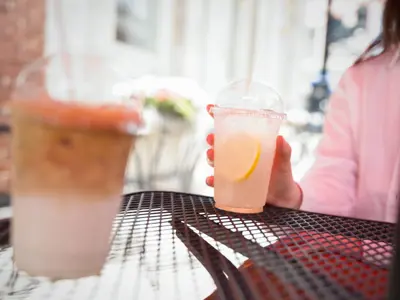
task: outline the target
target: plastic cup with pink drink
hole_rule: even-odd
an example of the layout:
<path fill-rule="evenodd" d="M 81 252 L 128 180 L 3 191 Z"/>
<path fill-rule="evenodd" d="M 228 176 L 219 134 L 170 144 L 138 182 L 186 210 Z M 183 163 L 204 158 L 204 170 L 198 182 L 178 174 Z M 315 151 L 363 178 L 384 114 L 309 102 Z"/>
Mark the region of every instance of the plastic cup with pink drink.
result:
<path fill-rule="evenodd" d="M 233 212 L 244 213 L 260 213 L 266 203 L 277 138 L 282 121 L 287 117 L 283 112 L 283 103 L 277 92 L 266 84 L 259 82 L 242 80 L 231 83 L 219 93 L 213 111 L 215 123 L 214 162 L 215 175 L 214 184 L 214 192 L 215 206 L 220 209 Z"/>

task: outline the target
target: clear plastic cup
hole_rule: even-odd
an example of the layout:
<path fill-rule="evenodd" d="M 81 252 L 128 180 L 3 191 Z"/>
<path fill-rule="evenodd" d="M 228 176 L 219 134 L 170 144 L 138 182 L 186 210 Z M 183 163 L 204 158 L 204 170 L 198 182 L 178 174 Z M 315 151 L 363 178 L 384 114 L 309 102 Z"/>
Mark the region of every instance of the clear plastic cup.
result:
<path fill-rule="evenodd" d="M 276 139 L 279 132 L 281 123 L 285 116 L 281 99 L 277 92 L 267 85 L 259 82 L 249 82 L 243 80 L 231 83 L 221 91 L 216 101 L 216 105 L 213 109 L 215 126 L 214 159 L 215 176 L 214 181 L 214 190 L 215 206 L 220 209 L 233 212 L 244 213 L 257 213 L 262 211 L 266 202 L 276 145 Z"/>
<path fill-rule="evenodd" d="M 111 66 L 105 58 L 83 56 L 77 57 L 65 55 L 41 59 L 23 70 L 17 80 L 15 92 L 10 105 L 13 137 L 12 142 L 12 205 L 13 209 L 12 242 L 14 249 L 14 260 L 17 267 L 32 276 L 46 277 L 53 280 L 77 278 L 99 274 L 108 254 L 113 221 L 120 207 L 126 166 L 130 150 L 135 140 L 135 135 L 141 124 L 141 98 L 131 88 L 129 81 L 120 76 Z"/>

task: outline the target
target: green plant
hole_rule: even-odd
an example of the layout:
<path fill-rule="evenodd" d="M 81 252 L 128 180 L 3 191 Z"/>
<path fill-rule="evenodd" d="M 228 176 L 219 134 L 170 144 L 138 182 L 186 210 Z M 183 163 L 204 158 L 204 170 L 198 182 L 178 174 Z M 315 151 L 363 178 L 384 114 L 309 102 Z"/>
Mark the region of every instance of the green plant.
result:
<path fill-rule="evenodd" d="M 169 92 L 163 90 L 156 93 L 152 96 L 145 98 L 145 107 L 153 107 L 161 114 L 183 119 L 189 121 L 193 119 L 196 113 L 196 109 L 193 104 L 191 100 Z"/>

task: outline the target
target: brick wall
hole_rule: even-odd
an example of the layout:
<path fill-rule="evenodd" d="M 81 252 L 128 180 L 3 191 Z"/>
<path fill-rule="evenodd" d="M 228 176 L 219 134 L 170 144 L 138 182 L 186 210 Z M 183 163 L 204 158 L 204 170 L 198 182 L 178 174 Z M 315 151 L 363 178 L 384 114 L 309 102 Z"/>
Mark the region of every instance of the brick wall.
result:
<path fill-rule="evenodd" d="M 0 108 L 9 100 L 15 78 L 23 66 L 42 56 L 44 50 L 45 36 L 45 5 L 46 0 L 0 0 Z M 6 133 L 0 133 L 0 193 L 8 191 L 9 165 L 9 145 L 10 135 Z M 0 115 L 0 125 L 8 121 L 5 117 Z"/>

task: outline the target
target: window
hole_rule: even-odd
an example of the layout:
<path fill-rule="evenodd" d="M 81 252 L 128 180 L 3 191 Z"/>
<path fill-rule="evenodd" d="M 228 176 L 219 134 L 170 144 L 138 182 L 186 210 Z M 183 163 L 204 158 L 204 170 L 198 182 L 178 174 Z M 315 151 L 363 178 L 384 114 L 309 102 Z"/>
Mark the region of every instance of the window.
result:
<path fill-rule="evenodd" d="M 158 17 L 157 11 L 158 1 L 156 0 L 117 0 L 117 17 L 116 36 L 117 40 L 123 43 L 138 47 L 146 50 L 155 51 L 156 44 Z"/>

